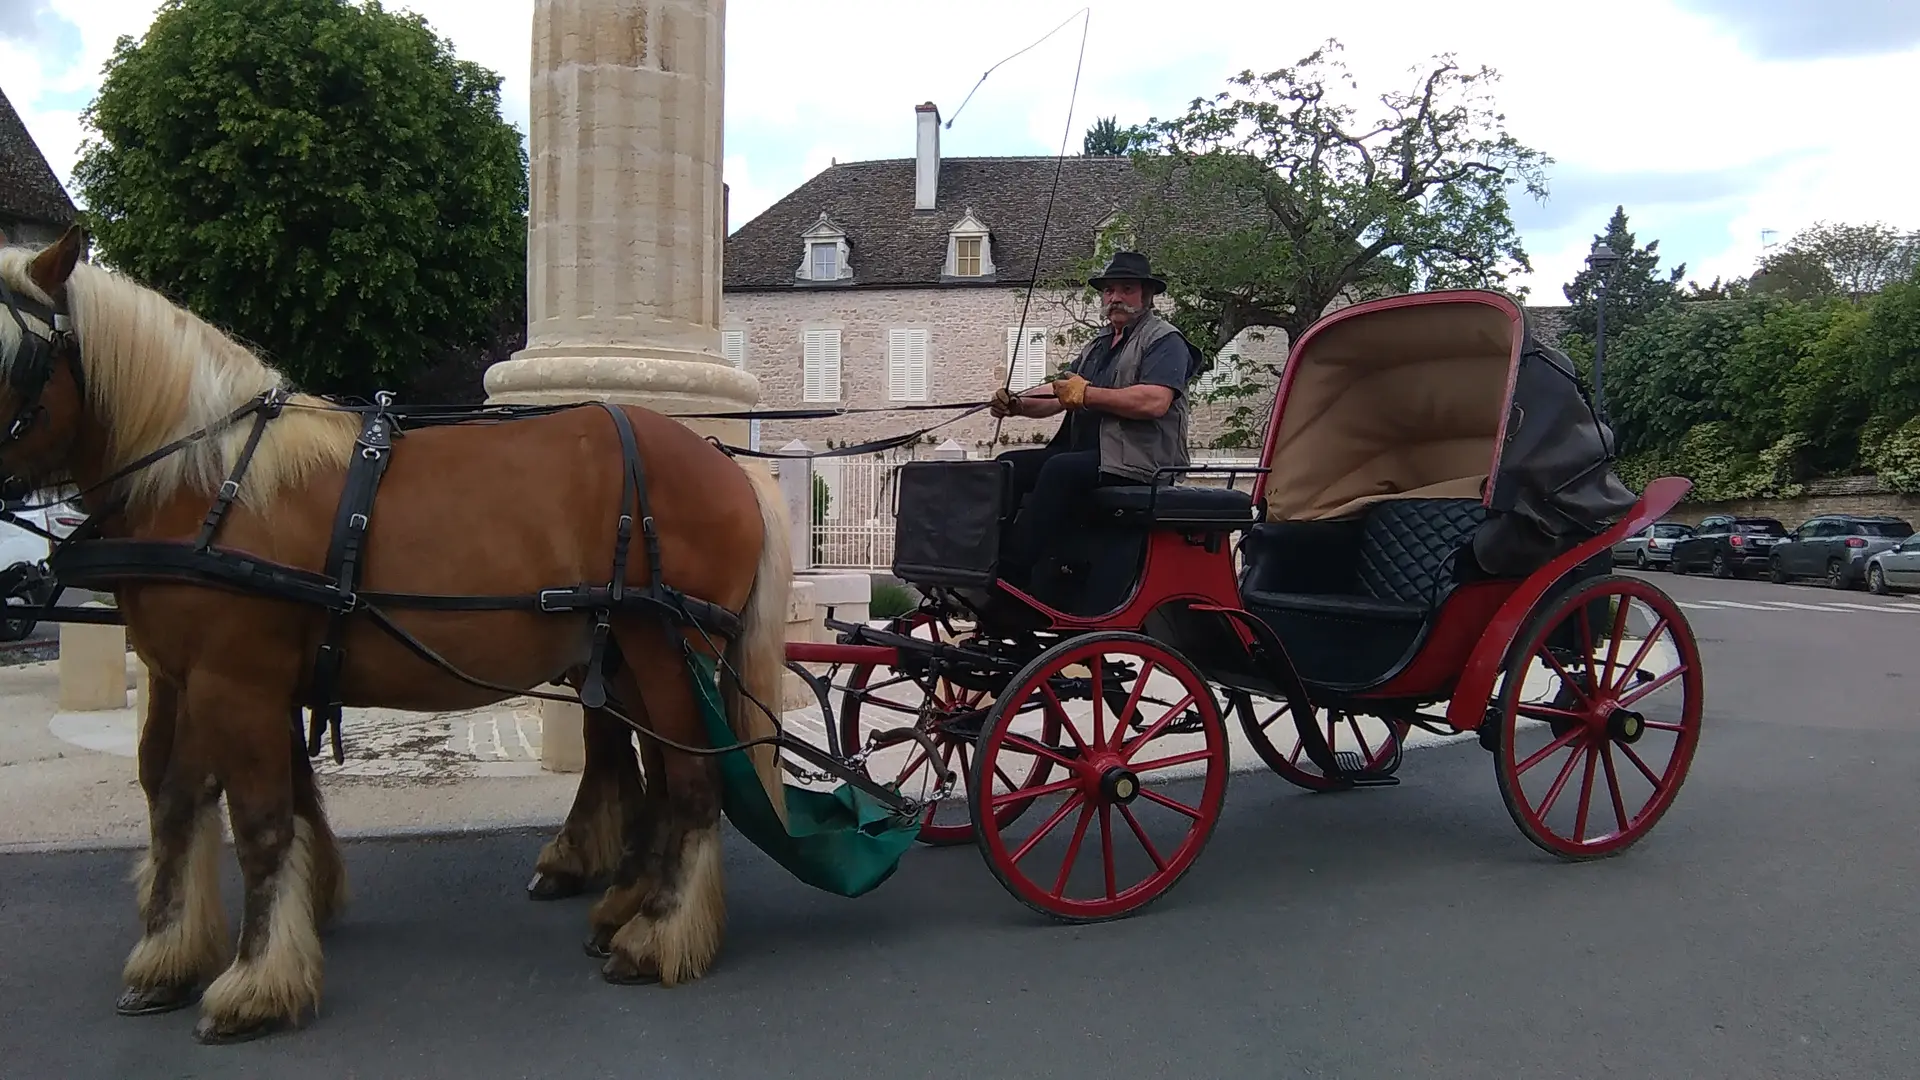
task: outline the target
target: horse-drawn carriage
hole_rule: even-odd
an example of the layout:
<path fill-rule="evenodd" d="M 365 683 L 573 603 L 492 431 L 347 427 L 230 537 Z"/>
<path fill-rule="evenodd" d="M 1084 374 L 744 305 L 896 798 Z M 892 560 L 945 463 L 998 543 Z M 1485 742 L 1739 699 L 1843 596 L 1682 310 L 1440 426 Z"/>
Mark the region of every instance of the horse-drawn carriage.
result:
<path fill-rule="evenodd" d="M 1687 621 L 1669 597 L 1642 579 L 1609 575 L 1609 545 L 1661 516 L 1686 493 L 1686 480 L 1659 479 L 1638 500 L 1612 475 L 1607 438 L 1565 357 L 1531 338 L 1522 308 L 1498 294 L 1461 290 L 1404 296 L 1346 307 L 1317 323 L 1291 350 L 1257 469 L 1171 469 L 1159 484 L 1096 489 L 1091 516 L 1066 538 L 1069 587 L 1043 601 L 998 576 L 998 537 L 1010 519 L 1009 466 L 1002 461 L 914 462 L 900 467 L 895 573 L 924 594 L 919 608 L 888 626 L 837 624 L 837 642 L 789 644 L 789 660 L 810 665 L 840 747 L 879 749 L 909 723 L 938 744 L 937 758 L 916 744 L 891 755 L 890 782 L 938 790 L 936 760 L 958 767 L 966 782 L 965 819 L 945 820 L 954 803 L 929 805 L 919 838 L 930 845 L 976 841 L 993 871 L 1023 903 L 1068 920 L 1128 914 L 1166 891 L 1194 861 L 1219 815 L 1229 772 L 1228 710 L 1263 763 L 1314 792 L 1393 784 L 1412 731 L 1443 738 L 1473 731 L 1494 757 L 1497 785 L 1516 823 L 1535 844 L 1570 859 L 1607 855 L 1636 842 L 1669 807 L 1688 770 L 1702 715 L 1701 667 Z M 1146 813 L 1172 819 L 1171 837 L 1155 842 Z"/>
<path fill-rule="evenodd" d="M 345 871 L 309 760 L 349 705 L 451 712 L 530 692 L 583 705 L 586 763 L 569 816 L 537 860 L 532 896 L 558 899 L 601 885 L 587 946 L 610 981 L 679 984 L 710 969 L 724 924 L 719 815 L 808 883 L 852 897 L 887 880 L 912 842 L 977 841 L 994 873 L 1026 904 L 1068 920 L 1119 917 L 1162 894 L 1196 859 L 1218 818 L 1228 777 L 1227 706 L 1261 758 L 1288 779 L 1317 791 L 1392 783 L 1411 731 L 1479 732 L 1512 815 L 1534 842 L 1570 858 L 1607 854 L 1638 840 L 1667 809 L 1687 772 L 1702 716 L 1700 663 L 1684 617 L 1655 586 L 1605 572 L 1611 544 L 1666 513 L 1689 485 L 1657 480 L 1637 502 L 1611 474 L 1606 439 L 1564 358 L 1531 340 L 1520 308 L 1490 292 L 1434 293 L 1361 304 L 1323 319 L 1292 350 L 1252 492 L 1207 484 L 1209 470 L 1096 492 L 1092 517 L 1059 541 L 1073 571 L 1063 596 L 1029 597 L 998 576 L 998 536 L 1011 510 L 1003 462 L 914 463 L 901 472 L 896 571 L 925 593 L 921 608 L 890 626 L 842 625 L 837 643 L 784 643 L 789 554 L 785 504 L 771 478 L 662 413 L 608 403 L 413 410 L 306 396 L 221 332 L 133 281 L 85 265 L 75 230 L 38 252 L 0 247 L 0 472 L 23 482 L 74 483 L 89 516 L 47 560 L 57 586 L 112 590 L 116 609 L 9 608 L 9 617 L 120 622 L 152 674 L 138 752 L 152 835 L 135 880 L 142 934 L 127 959 L 118 1011 L 137 1016 L 202 1003 L 196 1036 L 215 1043 L 255 1037 L 318 1007 L 321 928 L 345 903 Z M 796 665 L 816 684 L 831 727 L 824 749 L 779 728 L 780 680 Z M 219 889 L 222 798 L 245 888 L 237 943 L 229 939 Z M 966 823 L 937 822 L 958 780 L 966 787 Z M 782 783 L 779 766 L 840 784 L 827 792 Z M 937 778 L 930 793 L 907 794 L 920 773 Z M 1581 770 L 1579 799 L 1560 799 Z"/>

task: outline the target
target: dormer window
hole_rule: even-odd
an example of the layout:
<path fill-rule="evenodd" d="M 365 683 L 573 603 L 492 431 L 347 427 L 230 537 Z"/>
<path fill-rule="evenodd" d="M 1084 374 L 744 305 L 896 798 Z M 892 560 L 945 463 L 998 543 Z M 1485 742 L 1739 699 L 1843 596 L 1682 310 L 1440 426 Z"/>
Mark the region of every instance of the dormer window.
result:
<path fill-rule="evenodd" d="M 969 209 L 949 231 L 949 242 L 942 277 L 947 280 L 992 280 L 996 273 L 992 258 L 990 231 Z"/>
<path fill-rule="evenodd" d="M 823 212 L 814 226 L 802 235 L 804 256 L 795 274 L 796 280 L 815 283 L 831 283 L 850 280 L 853 276 L 849 258 L 849 250 L 845 233 Z"/>
<path fill-rule="evenodd" d="M 1096 260 L 1103 264 L 1110 260 L 1115 253 L 1122 250 L 1137 250 L 1136 238 L 1132 229 L 1128 227 L 1123 212 L 1116 209 L 1095 227 L 1095 250 Z"/>

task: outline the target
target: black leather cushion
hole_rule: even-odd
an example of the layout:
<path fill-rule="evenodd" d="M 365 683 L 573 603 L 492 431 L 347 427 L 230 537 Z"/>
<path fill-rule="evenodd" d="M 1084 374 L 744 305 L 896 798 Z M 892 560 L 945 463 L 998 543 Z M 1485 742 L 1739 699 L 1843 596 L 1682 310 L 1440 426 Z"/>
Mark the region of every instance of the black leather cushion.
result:
<path fill-rule="evenodd" d="M 1380 599 L 1407 602 L 1430 608 L 1436 606 L 1454 586 L 1454 558 L 1485 518 L 1485 507 L 1476 499 L 1409 499 L 1380 501 L 1369 508 L 1364 519 L 1359 554 L 1359 583 L 1364 594 Z"/>
<path fill-rule="evenodd" d="M 1253 501 L 1251 493 L 1227 488 L 1184 485 L 1153 488 L 1144 484 L 1098 487 L 1091 494 L 1095 514 L 1111 518 L 1133 518 L 1156 521 L 1196 521 L 1230 523 L 1250 523 Z"/>

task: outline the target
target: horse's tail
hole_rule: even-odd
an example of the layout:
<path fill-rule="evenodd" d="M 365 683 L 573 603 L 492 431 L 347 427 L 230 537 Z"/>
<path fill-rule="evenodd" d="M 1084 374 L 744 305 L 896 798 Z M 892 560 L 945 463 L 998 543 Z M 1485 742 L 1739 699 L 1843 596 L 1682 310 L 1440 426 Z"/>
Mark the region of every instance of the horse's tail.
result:
<path fill-rule="evenodd" d="M 786 621 L 793 574 L 787 507 L 777 482 L 763 465 L 751 464 L 743 468 L 755 492 L 762 523 L 762 544 L 752 588 L 741 614 L 742 630 L 727 646 L 721 684 L 729 725 L 742 740 L 773 735 L 784 694 Z M 776 747 L 765 743 L 748 753 L 772 796 L 780 791 Z M 775 809 L 784 812 L 783 800 L 774 798 Z"/>

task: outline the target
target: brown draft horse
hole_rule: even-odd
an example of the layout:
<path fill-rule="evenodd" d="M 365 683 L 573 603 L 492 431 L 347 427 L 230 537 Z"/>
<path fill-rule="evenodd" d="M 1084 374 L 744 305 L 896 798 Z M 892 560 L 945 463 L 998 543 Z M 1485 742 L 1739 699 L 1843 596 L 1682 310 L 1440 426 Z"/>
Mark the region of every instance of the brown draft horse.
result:
<path fill-rule="evenodd" d="M 226 1043 L 302 1022 L 320 1001 L 323 963 L 318 930 L 346 901 L 344 871 L 307 756 L 289 719 L 322 640 L 326 612 L 313 606 L 194 583 L 127 580 L 114 588 L 132 646 L 152 674 L 137 769 L 150 809 L 150 844 L 134 874 L 143 935 L 126 960 L 120 1012 L 139 1015 L 184 1007 L 204 983 L 196 1038 Z M 611 415 L 595 406 L 502 421 L 419 427 L 396 439 L 365 541 L 362 590 L 513 596 L 609 579 L 625 462 Z M 158 447 L 210 427 L 283 377 L 216 329 L 136 282 L 80 262 L 77 229 L 45 249 L 0 248 L 0 276 L 26 309 L 50 308 L 71 322 L 42 385 L 23 390 L 21 325 L 0 309 L 0 416 L 30 417 L 0 441 L 0 472 L 29 481 L 90 487 Z M 609 981 L 679 983 L 705 973 L 718 951 L 724 920 L 715 760 L 640 739 L 647 777 L 643 785 L 627 728 L 609 713 L 589 711 L 586 767 L 569 817 L 538 863 L 557 891 L 612 881 L 588 918 Z M 721 688 L 731 726 L 743 740 L 772 735 L 775 723 L 755 702 L 778 708 L 790 567 L 784 502 L 766 471 L 742 467 L 677 421 L 628 407 L 657 524 L 664 577 L 686 594 L 739 613 L 742 631 L 725 645 Z M 266 428 L 218 538 L 218 546 L 320 572 L 361 417 L 298 394 Z M 584 612 L 392 610 L 389 617 L 461 671 L 503 686 L 579 685 L 589 653 L 591 616 Z M 103 537 L 191 541 L 252 426 L 242 421 L 85 498 L 88 510 L 126 501 L 104 518 Z M 710 657 L 712 640 L 645 612 L 614 616 L 611 635 L 622 662 L 610 676 L 610 699 L 663 738 L 706 747 L 677 632 Z M 346 705 L 440 712 L 478 707 L 508 696 L 464 683 L 357 616 L 349 624 L 339 691 Z M 245 891 L 237 944 L 230 943 L 217 881 L 222 793 Z M 778 785 L 772 745 L 750 751 L 765 783 Z M 25 317 L 38 344 L 56 340 L 42 318 Z M 645 585 L 647 559 L 629 559 L 627 582 Z"/>

